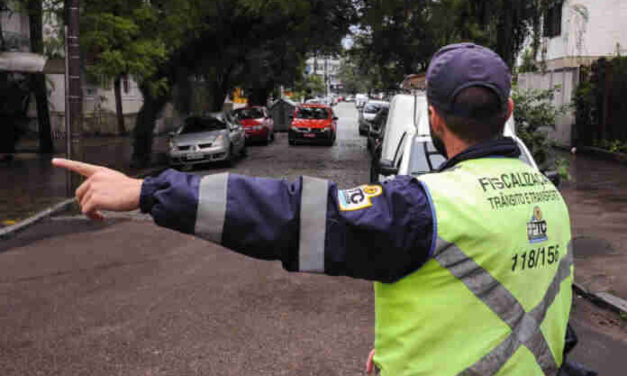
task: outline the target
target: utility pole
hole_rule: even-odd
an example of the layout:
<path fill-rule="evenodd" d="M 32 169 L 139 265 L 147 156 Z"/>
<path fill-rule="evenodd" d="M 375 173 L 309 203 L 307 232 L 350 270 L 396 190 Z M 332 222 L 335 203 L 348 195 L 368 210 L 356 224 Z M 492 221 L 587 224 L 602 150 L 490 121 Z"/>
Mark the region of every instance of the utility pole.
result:
<path fill-rule="evenodd" d="M 69 159 L 82 160 L 84 159 L 81 141 L 82 125 L 82 88 L 80 66 L 79 22 L 79 0 L 65 0 L 65 94 L 65 115 L 66 137 L 66 157 Z M 81 177 L 68 171 L 66 179 L 66 190 L 69 197 L 73 196 L 75 190 L 79 185 L 81 181 Z"/>

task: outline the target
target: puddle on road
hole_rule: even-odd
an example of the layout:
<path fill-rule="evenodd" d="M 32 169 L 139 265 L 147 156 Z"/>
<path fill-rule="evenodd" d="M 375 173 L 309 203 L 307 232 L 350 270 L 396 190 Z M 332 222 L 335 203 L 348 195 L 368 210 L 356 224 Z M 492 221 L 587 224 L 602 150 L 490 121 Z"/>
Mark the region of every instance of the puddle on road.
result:
<path fill-rule="evenodd" d="M 614 255 L 619 253 L 611 247 L 613 246 L 609 242 L 603 239 L 590 237 L 576 237 L 573 241 L 573 249 L 575 258 L 586 258 L 590 257 L 601 256 Z"/>

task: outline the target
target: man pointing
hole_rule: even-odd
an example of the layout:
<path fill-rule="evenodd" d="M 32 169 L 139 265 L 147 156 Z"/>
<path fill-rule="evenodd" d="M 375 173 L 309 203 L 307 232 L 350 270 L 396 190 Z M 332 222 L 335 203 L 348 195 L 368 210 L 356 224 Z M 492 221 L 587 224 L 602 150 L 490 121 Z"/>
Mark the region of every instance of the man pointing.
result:
<path fill-rule="evenodd" d="M 76 193 L 84 214 L 98 221 L 103 218 L 101 210 L 125 211 L 140 208 L 160 225 L 203 238 L 252 257 L 281 261 L 286 270 L 350 276 L 375 281 L 375 349 L 372 363 L 386 376 L 432 375 L 556 375 L 563 361 L 564 340 L 570 310 L 573 275 L 570 226 L 567 208 L 557 189 L 545 178 L 536 178 L 529 184 L 495 184 L 506 176 L 538 176 L 536 171 L 518 159 L 520 152 L 514 140 L 501 137 L 506 121 L 514 109 L 509 97 L 511 77 L 506 65 L 493 51 L 470 43 L 444 46 L 432 59 L 427 75 L 427 92 L 431 133 L 436 148 L 449 158 L 437 173 L 416 177 L 400 176 L 381 185 L 370 185 L 342 191 L 329 181 L 304 176 L 295 182 L 222 174 L 201 177 L 168 170 L 157 177 L 139 181 L 109 169 L 66 160 L 53 160 L 54 165 L 75 171 L 88 177 Z M 492 205 L 496 197 L 519 197 L 505 205 Z"/>

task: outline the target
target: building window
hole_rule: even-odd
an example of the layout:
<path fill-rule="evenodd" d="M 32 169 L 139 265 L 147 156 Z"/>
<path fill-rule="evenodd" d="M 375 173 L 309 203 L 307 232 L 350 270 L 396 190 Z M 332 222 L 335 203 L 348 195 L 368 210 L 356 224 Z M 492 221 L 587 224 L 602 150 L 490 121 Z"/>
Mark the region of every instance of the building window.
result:
<path fill-rule="evenodd" d="M 562 11 L 563 1 L 558 1 L 552 5 L 548 8 L 544 15 L 543 34 L 546 37 L 552 38 L 561 35 Z"/>

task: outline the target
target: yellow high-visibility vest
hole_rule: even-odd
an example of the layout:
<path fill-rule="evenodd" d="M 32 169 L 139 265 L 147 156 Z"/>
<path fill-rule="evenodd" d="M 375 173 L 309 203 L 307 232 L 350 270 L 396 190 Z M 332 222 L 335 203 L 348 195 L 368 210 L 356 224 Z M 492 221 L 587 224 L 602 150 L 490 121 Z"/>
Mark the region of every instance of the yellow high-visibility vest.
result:
<path fill-rule="evenodd" d="M 556 375 L 562 362 L 566 329 L 571 306 L 573 274 L 570 222 L 567 207 L 554 185 L 540 173 L 515 158 L 484 158 L 465 161 L 444 172 L 424 175 L 419 178 L 430 196 L 434 213 L 434 238 L 431 258 L 420 269 L 395 283 L 375 283 L 375 364 L 380 368 L 382 376 L 435 375 Z"/>

